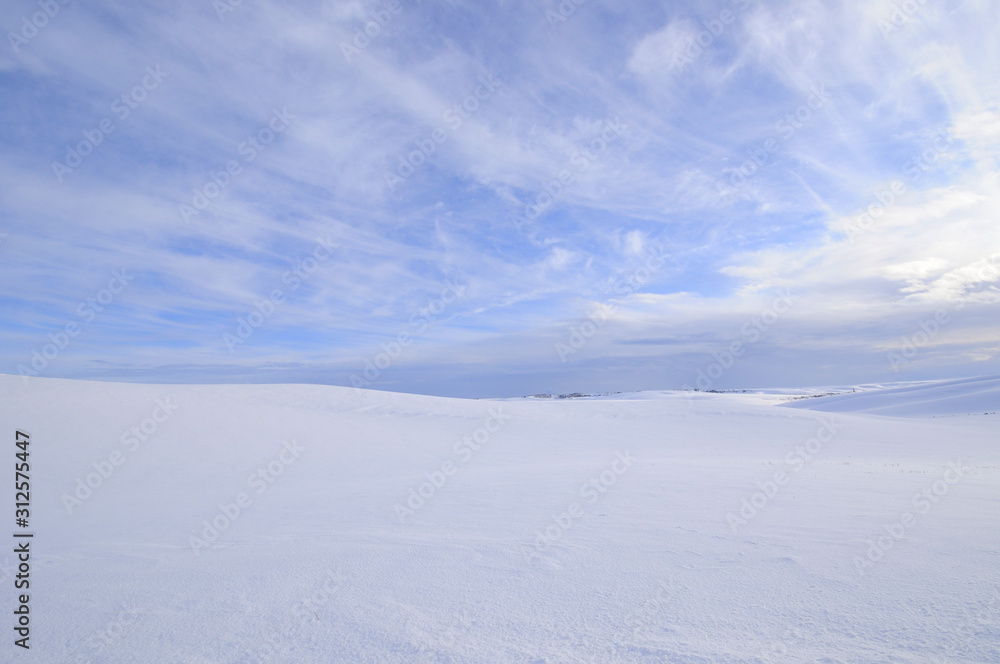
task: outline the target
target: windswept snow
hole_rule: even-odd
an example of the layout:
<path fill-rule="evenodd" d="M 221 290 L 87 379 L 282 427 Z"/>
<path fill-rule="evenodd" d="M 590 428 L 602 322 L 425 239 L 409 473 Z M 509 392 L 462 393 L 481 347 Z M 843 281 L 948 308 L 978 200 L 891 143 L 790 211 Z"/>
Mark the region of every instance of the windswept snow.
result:
<path fill-rule="evenodd" d="M 926 382 L 894 386 L 866 386 L 860 391 L 821 397 L 814 400 L 800 400 L 788 404 L 789 406 L 827 412 L 854 413 L 866 413 L 902 417 L 923 417 L 947 415 L 982 414 L 994 413 L 1000 410 L 1000 376 Z"/>
<path fill-rule="evenodd" d="M 0 376 L 0 429 L 12 442 L 16 428 L 32 434 L 32 647 L 9 662 L 379 662 L 710 662 L 715 663 L 1000 662 L 1000 382 L 996 378 L 877 388 L 836 396 L 789 401 L 802 390 L 725 394 L 661 392 L 568 399 L 460 400 L 306 385 L 238 386 L 133 385 Z M 4 631 L 12 641 L 15 559 L 2 553 Z M 12 512 L 13 474 L 8 466 L 0 486 Z"/>

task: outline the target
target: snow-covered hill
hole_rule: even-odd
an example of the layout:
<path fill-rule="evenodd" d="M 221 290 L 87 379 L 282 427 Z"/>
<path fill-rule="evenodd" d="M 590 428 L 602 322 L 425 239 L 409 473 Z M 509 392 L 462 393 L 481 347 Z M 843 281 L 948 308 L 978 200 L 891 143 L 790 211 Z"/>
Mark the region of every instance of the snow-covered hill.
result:
<path fill-rule="evenodd" d="M 859 391 L 822 397 L 816 400 L 793 402 L 791 406 L 828 412 L 865 413 L 904 417 L 921 417 L 974 414 L 990 414 L 1000 410 L 1000 377 L 981 377 L 955 380 L 935 381 L 907 384 L 862 386 Z"/>
<path fill-rule="evenodd" d="M 0 486 L 13 533 L 15 430 L 31 436 L 31 650 L 13 647 L 16 562 L 12 545 L 4 547 L 0 600 L 8 636 L 0 660 L 24 662 L 525 662 L 998 662 L 1000 654 L 1000 378 L 863 389 L 855 393 L 790 401 L 803 390 L 731 394 L 659 392 L 576 399 L 459 400 L 306 385 L 228 386 L 133 385 L 0 376 L 0 429 L 10 442 Z"/>

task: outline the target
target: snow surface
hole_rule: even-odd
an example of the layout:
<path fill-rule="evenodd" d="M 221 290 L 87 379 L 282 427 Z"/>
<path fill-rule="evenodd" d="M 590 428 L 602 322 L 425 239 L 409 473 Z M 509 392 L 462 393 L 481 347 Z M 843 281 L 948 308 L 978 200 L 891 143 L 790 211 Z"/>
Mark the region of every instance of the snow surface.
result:
<path fill-rule="evenodd" d="M 1000 662 L 1000 378 L 871 387 L 847 395 L 791 400 L 803 390 L 726 393 L 657 392 L 574 399 L 459 400 L 309 385 L 157 386 L 0 377 L 0 430 L 9 439 L 7 464 L 14 464 L 14 429 L 30 432 L 32 492 L 31 651 L 13 648 L 13 545 L 0 554 L 5 662 L 525 662 L 851 662 Z M 194 552 L 192 542 L 242 491 L 251 501 L 205 548 Z M 115 453 L 121 464 L 70 512 L 64 499 Z M 0 481 L 13 532 L 13 473 L 8 465 Z M 421 488 L 427 497 L 401 520 L 396 508 Z M 261 468 L 272 482 L 248 481 Z"/>
<path fill-rule="evenodd" d="M 860 412 L 893 416 L 907 416 L 920 417 L 963 414 L 987 414 L 1000 410 L 1000 381 L 995 376 L 965 379 L 928 382 L 913 384 L 877 386 L 864 386 L 861 391 L 822 397 L 808 403 L 800 399 L 789 406 L 829 412 Z"/>

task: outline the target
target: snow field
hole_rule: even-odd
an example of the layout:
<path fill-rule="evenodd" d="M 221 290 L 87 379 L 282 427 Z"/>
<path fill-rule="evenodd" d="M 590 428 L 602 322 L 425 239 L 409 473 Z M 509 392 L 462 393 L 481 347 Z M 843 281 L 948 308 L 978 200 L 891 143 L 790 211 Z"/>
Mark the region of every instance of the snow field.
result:
<path fill-rule="evenodd" d="M 787 401 L 802 390 L 736 394 L 661 392 L 577 399 L 457 400 L 306 385 L 176 386 L 114 384 L 0 376 L 0 431 L 31 432 L 34 542 L 32 649 L 17 661 L 58 662 L 233 662 L 989 662 L 1000 661 L 1000 455 L 996 409 L 997 379 L 904 386 L 869 386 L 855 394 Z M 10 617 L 13 594 L 5 560 L 3 610 Z M 13 495 L 5 472 L 2 495 Z M 91 494 L 76 496 L 81 480 Z"/>

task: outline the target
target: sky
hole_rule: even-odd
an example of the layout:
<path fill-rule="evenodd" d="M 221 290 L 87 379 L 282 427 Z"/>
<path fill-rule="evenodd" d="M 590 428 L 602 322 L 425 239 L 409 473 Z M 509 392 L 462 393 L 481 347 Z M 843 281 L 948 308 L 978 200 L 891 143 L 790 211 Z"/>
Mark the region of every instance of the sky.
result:
<path fill-rule="evenodd" d="M 993 0 L 617 2 L 594 0 L 470 2 L 200 0 L 196 2 L 5 1 L 0 16 L 5 39 L 0 58 L 0 374 L 161 383 L 304 382 L 465 397 L 686 388 L 724 389 L 916 380 L 1000 374 L 1000 7 Z"/>

